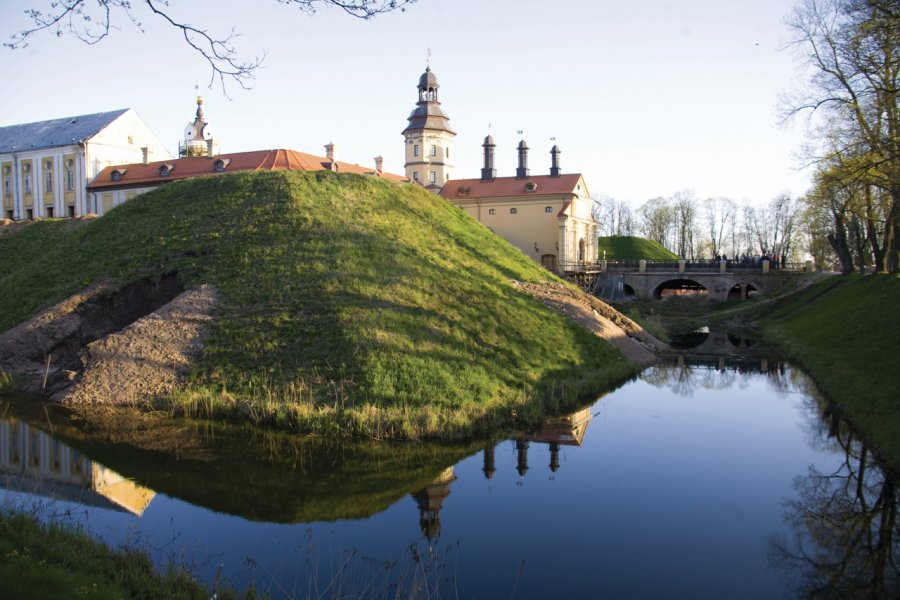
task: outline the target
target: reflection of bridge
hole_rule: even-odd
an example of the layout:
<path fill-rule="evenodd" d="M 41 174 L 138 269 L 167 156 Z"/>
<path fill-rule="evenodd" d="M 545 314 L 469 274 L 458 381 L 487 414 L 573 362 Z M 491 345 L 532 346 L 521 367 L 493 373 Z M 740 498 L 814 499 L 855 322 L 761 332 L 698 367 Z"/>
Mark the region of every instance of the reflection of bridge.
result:
<path fill-rule="evenodd" d="M 140 516 L 155 496 L 154 492 L 89 459 L 76 450 L 59 441 L 44 431 L 12 418 L 0 419 L 0 487 L 12 490 L 109 509 L 124 510 Z"/>
<path fill-rule="evenodd" d="M 715 301 L 744 300 L 753 295 L 766 293 L 783 285 L 789 279 L 801 273 L 813 271 L 811 262 L 803 265 L 789 264 L 781 268 L 770 268 L 769 261 L 762 261 L 758 264 L 729 261 L 599 261 L 595 269 L 569 272 L 568 276 L 593 293 L 613 298 L 617 292 L 625 296 L 633 296 L 644 299 L 660 299 L 667 295 L 701 294 Z"/>

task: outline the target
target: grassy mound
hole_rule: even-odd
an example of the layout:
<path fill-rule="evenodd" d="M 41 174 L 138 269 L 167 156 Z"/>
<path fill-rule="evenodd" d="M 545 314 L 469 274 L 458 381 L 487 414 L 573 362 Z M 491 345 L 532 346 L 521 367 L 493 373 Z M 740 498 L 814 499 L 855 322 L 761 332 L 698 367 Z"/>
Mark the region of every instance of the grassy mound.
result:
<path fill-rule="evenodd" d="M 775 339 L 810 372 L 824 390 L 841 405 L 893 465 L 900 465 L 900 365 L 897 354 L 897 344 L 900 337 L 900 314 L 897 303 L 900 296 L 900 275 L 851 275 L 829 278 L 798 295 L 765 318 L 765 332 Z"/>
<path fill-rule="evenodd" d="M 677 260 L 678 256 L 656 242 L 648 239 L 632 236 L 611 236 L 599 238 L 599 255 L 602 259 L 605 251 L 607 260 Z"/>
<path fill-rule="evenodd" d="M 100 219 L 73 229 L 58 221 L 38 222 L 0 241 L 0 331 L 98 280 L 111 279 L 123 286 L 138 279 L 175 272 L 186 288 L 208 282 L 218 287 L 221 301 L 214 331 L 185 391 L 167 400 L 166 409 L 198 416 L 243 418 L 307 432 L 384 437 L 455 437 L 493 432 L 499 427 L 529 427 L 548 413 L 569 408 L 632 373 L 634 367 L 607 344 L 515 289 L 508 280 L 543 281 L 554 277 L 455 207 L 416 187 L 346 173 L 244 173 L 176 182 L 132 200 Z"/>

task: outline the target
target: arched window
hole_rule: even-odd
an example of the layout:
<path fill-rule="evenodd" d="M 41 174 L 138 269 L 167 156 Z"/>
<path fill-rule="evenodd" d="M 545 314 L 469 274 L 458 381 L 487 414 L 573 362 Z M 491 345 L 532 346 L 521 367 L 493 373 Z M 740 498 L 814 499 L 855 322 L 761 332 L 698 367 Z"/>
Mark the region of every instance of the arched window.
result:
<path fill-rule="evenodd" d="M 515 207 L 511 208 L 510 207 L 509 213 L 512 214 L 517 214 L 517 208 Z"/>

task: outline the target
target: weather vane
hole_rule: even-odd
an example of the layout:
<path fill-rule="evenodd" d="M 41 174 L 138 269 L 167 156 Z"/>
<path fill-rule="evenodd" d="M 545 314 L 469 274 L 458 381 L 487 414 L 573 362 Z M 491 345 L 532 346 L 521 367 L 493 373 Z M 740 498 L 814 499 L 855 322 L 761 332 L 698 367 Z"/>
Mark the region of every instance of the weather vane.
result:
<path fill-rule="evenodd" d="M 426 64 L 427 68 L 430 68 L 431 53 L 431 49 L 430 47 L 431 46 L 427 47 L 427 53 Z"/>

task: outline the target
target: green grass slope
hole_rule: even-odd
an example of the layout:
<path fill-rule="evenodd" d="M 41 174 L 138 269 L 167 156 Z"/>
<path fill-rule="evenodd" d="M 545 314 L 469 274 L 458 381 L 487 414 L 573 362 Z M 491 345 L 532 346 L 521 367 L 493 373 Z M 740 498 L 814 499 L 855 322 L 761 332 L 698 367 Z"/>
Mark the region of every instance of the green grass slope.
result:
<path fill-rule="evenodd" d="M 851 275 L 829 278 L 801 293 L 769 315 L 764 320 L 765 332 L 776 340 L 811 373 L 826 393 L 838 402 L 893 465 L 900 465 L 900 355 L 897 350 L 900 339 L 900 275 Z"/>
<path fill-rule="evenodd" d="M 607 344 L 516 290 L 508 280 L 541 281 L 553 276 L 456 208 L 417 187 L 349 174 L 279 172 L 238 174 L 176 182 L 124 204 L 102 218 L 73 229 L 52 221 L 36 223 L 0 241 L 0 330 L 5 330 L 28 316 L 98 280 L 111 279 L 121 284 L 174 272 L 187 288 L 207 282 L 219 288 L 220 304 L 214 330 L 187 388 L 164 407 L 196 416 L 242 418 L 308 432 L 385 437 L 456 437 L 533 424 L 547 413 L 571 407 L 633 372 L 633 366 Z"/>
<path fill-rule="evenodd" d="M 599 238 L 599 255 L 602 260 L 605 251 L 607 260 L 677 260 L 678 256 L 655 241 L 635 236 L 610 236 Z"/>

